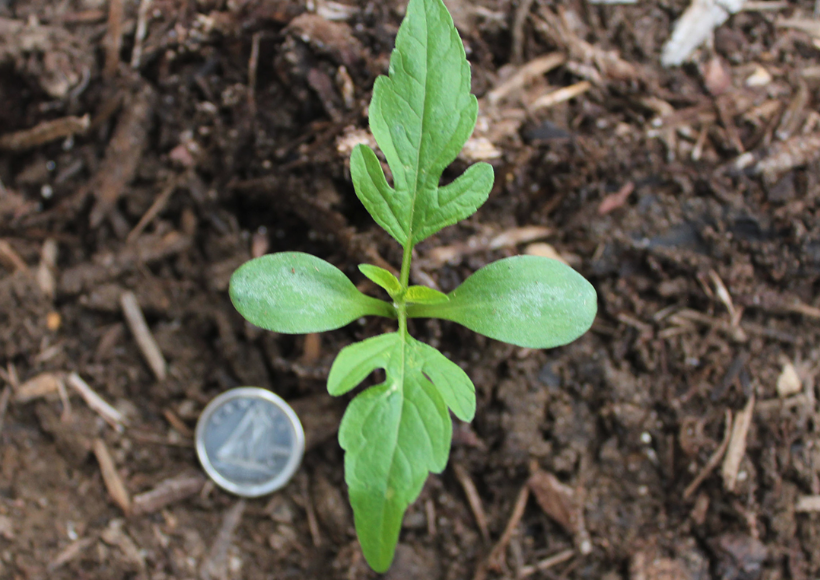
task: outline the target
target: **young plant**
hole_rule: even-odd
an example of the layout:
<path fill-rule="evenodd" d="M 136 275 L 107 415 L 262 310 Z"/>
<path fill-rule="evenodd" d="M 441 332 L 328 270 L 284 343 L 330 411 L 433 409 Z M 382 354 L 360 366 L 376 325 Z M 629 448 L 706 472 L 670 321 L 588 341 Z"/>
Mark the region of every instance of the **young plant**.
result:
<path fill-rule="evenodd" d="M 331 368 L 326 388 L 334 397 L 349 392 L 376 369 L 384 369 L 385 381 L 360 393 L 352 400 L 340 424 L 339 441 L 345 452 L 345 474 L 357 532 L 366 559 L 375 571 L 385 571 L 392 561 L 404 513 L 419 494 L 429 472 L 443 472 L 451 446 L 452 424 L 448 409 L 462 421 L 471 421 L 476 410 L 475 387 L 465 372 L 436 349 L 409 336 L 407 318 L 431 317 L 454 321 L 488 337 L 525 347 L 548 348 L 570 343 L 590 327 L 596 312 L 596 291 L 581 275 L 559 261 L 531 256 L 508 257 L 481 268 L 448 294 L 408 283 L 413 246 L 436 232 L 473 214 L 487 198 L 493 183 L 493 168 L 485 163 L 474 164 L 448 186 L 439 186 L 441 173 L 456 157 L 475 127 L 478 100 L 470 92 L 470 69 L 460 37 L 442 0 L 410 0 L 390 61 L 389 76 L 377 78 L 369 111 L 370 128 L 392 172 L 392 187 L 388 183 L 377 155 L 366 145 L 358 145 L 351 154 L 351 173 L 355 192 L 370 214 L 404 249 L 399 279 L 387 270 L 371 265 L 359 265 L 360 272 L 390 294 L 390 302 L 363 295 L 339 269 L 312 255 L 286 251 L 253 259 L 239 268 L 230 279 L 230 296 L 237 310 L 254 325 L 281 333 L 309 333 L 337 329 L 367 314 L 398 319 L 398 331 L 366 339 L 342 349 Z"/>

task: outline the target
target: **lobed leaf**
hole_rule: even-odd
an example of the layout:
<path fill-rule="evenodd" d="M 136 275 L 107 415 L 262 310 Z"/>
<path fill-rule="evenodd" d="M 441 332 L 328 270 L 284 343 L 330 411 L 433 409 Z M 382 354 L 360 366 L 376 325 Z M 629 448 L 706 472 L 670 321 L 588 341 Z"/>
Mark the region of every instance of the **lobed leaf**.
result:
<path fill-rule="evenodd" d="M 338 269 L 322 259 L 301 252 L 283 252 L 263 256 L 247 262 L 235 271 L 230 279 L 229 294 L 234 306 L 245 319 L 259 327 L 282 333 L 304 333 L 319 332 L 339 328 L 364 315 L 375 315 L 396 318 L 395 309 L 391 304 L 365 295 L 357 290 L 350 280 Z"/>
<path fill-rule="evenodd" d="M 470 71 L 463 45 L 447 10 L 441 0 L 411 0 L 396 39 L 396 47 L 391 56 L 389 74 L 376 80 L 369 112 L 370 128 L 390 167 L 393 177 L 393 188 L 389 187 L 377 157 L 368 146 L 356 146 L 351 156 L 351 173 L 356 193 L 375 220 L 403 246 L 412 246 L 441 229 L 469 216 L 486 200 L 492 185 L 493 169 L 485 163 L 475 165 L 447 187 L 439 188 L 439 180 L 443 171 L 456 157 L 474 129 L 478 110 L 477 99 L 470 92 Z"/>
<path fill-rule="evenodd" d="M 433 317 L 457 322 L 485 336 L 520 346 L 532 348 L 550 348 L 566 344 L 576 339 L 590 328 L 597 310 L 597 295 L 592 285 L 573 269 L 556 260 L 533 256 L 517 256 L 494 262 L 478 270 L 447 296 L 451 299 L 445 303 L 430 305 L 408 305 L 407 312 L 409 317 Z"/>
<path fill-rule="evenodd" d="M 345 472 L 358 537 L 368 563 L 378 572 L 386 571 L 392 561 L 404 514 L 409 504 L 417 498 L 429 472 L 442 472 L 446 465 L 452 436 L 452 423 L 447 410 L 448 405 L 459 418 L 472 418 L 475 410 L 474 387 L 465 373 L 436 350 L 407 336 L 392 332 L 351 345 L 342 350 L 333 365 L 328 381 L 328 391 L 336 396 L 348 391 L 377 367 L 385 370 L 385 381 L 360 393 L 349 406 L 342 420 L 339 433 L 340 444 L 345 451 Z"/>

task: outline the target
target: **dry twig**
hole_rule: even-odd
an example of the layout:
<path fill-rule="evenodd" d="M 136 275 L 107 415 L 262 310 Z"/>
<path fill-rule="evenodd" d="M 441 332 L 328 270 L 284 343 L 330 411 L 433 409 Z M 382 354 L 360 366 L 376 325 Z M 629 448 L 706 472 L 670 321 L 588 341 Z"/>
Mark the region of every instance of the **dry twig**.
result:
<path fill-rule="evenodd" d="M 125 243 L 132 244 L 150 223 L 165 207 L 171 196 L 180 184 L 180 178 L 172 178 L 166 186 L 161 192 L 137 224 L 128 235 Z"/>
<path fill-rule="evenodd" d="M 549 108 L 561 103 L 577 97 L 591 89 L 592 85 L 589 81 L 581 81 L 581 82 L 550 92 L 538 98 L 530 105 L 530 109 L 534 111 L 545 108 Z"/>
<path fill-rule="evenodd" d="M 540 561 L 534 565 L 526 566 L 522 567 L 518 574 L 517 578 L 526 578 L 538 572 L 542 572 L 569 560 L 575 555 L 575 551 L 571 549 L 566 549 Z"/>
<path fill-rule="evenodd" d="M 136 29 L 130 65 L 134 69 L 139 69 L 143 50 L 143 44 L 147 31 L 147 24 L 149 12 L 153 0 L 141 0 L 138 12 Z"/>
<path fill-rule="evenodd" d="M 480 532 L 485 542 L 489 543 L 490 540 L 487 520 L 480 497 L 475 486 L 466 469 L 458 463 L 453 463 L 454 472 L 462 487 L 466 495 Z"/>
<path fill-rule="evenodd" d="M 524 514 L 527 501 L 529 497 L 529 485 L 525 484 L 519 493 L 510 518 L 504 531 L 501 537 L 490 553 L 487 564 L 488 568 L 495 571 L 500 571 L 503 565 L 505 552 L 515 530 Z"/>
<path fill-rule="evenodd" d="M 729 444 L 732 432 L 732 413 L 727 409 L 725 415 L 725 420 L 724 437 L 721 443 L 710 457 L 706 464 L 691 483 L 685 489 L 683 495 L 683 499 L 689 499 L 701 484 L 716 467 L 720 462 Z"/>
<path fill-rule="evenodd" d="M 107 27 L 107 32 L 103 42 L 105 49 L 105 62 L 103 70 L 103 77 L 108 80 L 112 79 L 116 74 L 120 59 L 120 53 L 122 46 L 122 34 L 124 11 L 123 0 L 109 0 L 109 7 Z"/>
<path fill-rule="evenodd" d="M 0 149 L 12 151 L 21 151 L 39 146 L 52 141 L 68 137 L 77 133 L 82 133 L 90 127 L 90 118 L 87 114 L 82 117 L 70 116 L 42 122 L 35 127 L 0 136 Z"/>
<path fill-rule="evenodd" d="M 77 558 L 82 552 L 94 543 L 94 538 L 90 538 L 81 538 L 74 541 L 65 548 L 48 564 L 47 568 L 49 571 L 53 571 Z"/>
<path fill-rule="evenodd" d="M 164 480 L 150 490 L 135 496 L 132 503 L 132 514 L 139 515 L 153 513 L 173 503 L 183 500 L 200 492 L 206 480 L 201 474 L 185 474 Z"/>
<path fill-rule="evenodd" d="M 132 291 L 127 291 L 122 294 L 120 301 L 126 321 L 142 353 L 157 379 L 161 381 L 166 378 L 166 362 L 146 322 L 135 295 Z"/>
<path fill-rule="evenodd" d="M 11 395 L 11 387 L 7 385 L 6 386 L 0 395 L 0 433 L 2 433 L 6 411 Z"/>
<path fill-rule="evenodd" d="M 77 391 L 90 407 L 96 412 L 113 428 L 118 432 L 122 432 L 125 420 L 122 414 L 104 400 L 95 392 L 91 388 L 76 372 L 71 372 L 68 377 L 68 384 Z"/>
<path fill-rule="evenodd" d="M 521 67 L 511 76 L 499 84 L 488 93 L 486 98 L 489 105 L 494 105 L 512 93 L 522 88 L 536 78 L 552 70 L 566 62 L 566 57 L 560 53 L 552 53 L 533 59 Z"/>

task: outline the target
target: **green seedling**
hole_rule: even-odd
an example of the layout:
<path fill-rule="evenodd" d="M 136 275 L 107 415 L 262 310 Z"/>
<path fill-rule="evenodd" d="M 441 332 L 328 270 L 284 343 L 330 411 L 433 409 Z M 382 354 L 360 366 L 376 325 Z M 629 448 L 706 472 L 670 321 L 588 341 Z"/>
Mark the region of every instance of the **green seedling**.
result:
<path fill-rule="evenodd" d="M 350 403 L 340 425 L 339 442 L 345 453 L 345 474 L 357 532 L 366 559 L 375 571 L 385 571 L 392 561 L 404 513 L 419 494 L 429 472 L 441 473 L 447 464 L 453 427 L 448 409 L 459 419 L 471 422 L 476 408 L 475 388 L 465 371 L 437 350 L 409 336 L 407 318 L 430 317 L 454 321 L 488 337 L 529 348 L 550 348 L 571 342 L 590 328 L 597 309 L 595 290 L 581 275 L 559 261 L 527 255 L 503 259 L 479 269 L 448 295 L 427 287 L 408 285 L 413 246 L 442 229 L 472 215 L 487 199 L 495 177 L 491 165 L 476 163 L 446 187 L 438 185 L 443 171 L 453 162 L 475 127 L 478 106 L 476 97 L 470 94 L 470 69 L 460 37 L 442 0 L 410 0 L 390 61 L 389 76 L 377 78 L 369 111 L 370 128 L 392 172 L 392 187 L 374 150 L 359 144 L 351 154 L 351 173 L 355 192 L 370 214 L 404 249 L 399 277 L 374 265 L 359 265 L 360 272 L 388 293 L 390 302 L 363 295 L 338 268 L 312 255 L 295 252 L 274 253 L 247 262 L 232 275 L 229 294 L 237 310 L 254 325 L 281 333 L 310 333 L 337 329 L 367 314 L 397 319 L 399 330 L 344 347 L 331 367 L 326 388 L 334 397 L 349 392 L 376 369 L 384 369 L 385 381 L 358 394 Z"/>

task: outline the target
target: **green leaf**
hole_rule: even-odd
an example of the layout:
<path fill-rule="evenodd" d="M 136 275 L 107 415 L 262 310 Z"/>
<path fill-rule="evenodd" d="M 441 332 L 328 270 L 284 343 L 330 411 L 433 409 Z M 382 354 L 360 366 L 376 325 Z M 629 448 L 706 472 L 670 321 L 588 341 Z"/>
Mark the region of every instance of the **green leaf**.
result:
<path fill-rule="evenodd" d="M 452 437 L 452 425 L 447 406 L 460 418 L 472 417 L 475 409 L 474 389 L 466 374 L 434 349 L 407 336 L 391 333 L 351 345 L 342 350 L 333 365 L 328 381 L 328 391 L 336 396 L 348 391 L 377 367 L 385 370 L 385 381 L 360 393 L 348 407 L 340 426 L 339 441 L 345 452 L 345 472 L 358 537 L 368 563 L 378 572 L 386 571 L 392 561 L 404 514 L 409 504 L 417 498 L 429 472 L 441 473 L 446 465 Z"/>
<path fill-rule="evenodd" d="M 455 321 L 474 331 L 492 338 L 520 346 L 534 348 L 550 348 L 566 344 L 576 339 L 590 328 L 597 310 L 597 295 L 592 285 L 573 269 L 556 260 L 533 256 L 518 256 L 493 262 L 474 273 L 450 294 L 448 302 L 434 305 L 408 305 L 407 312 L 409 317 L 432 317 Z"/>
<path fill-rule="evenodd" d="M 474 129 L 478 107 L 476 97 L 470 94 L 470 69 L 461 40 L 442 0 L 411 0 L 396 39 L 396 47 L 391 56 L 388 78 L 381 76 L 376 80 L 369 112 L 370 128 L 390 167 L 393 177 L 393 189 L 388 185 L 377 157 L 367 146 L 357 145 L 351 156 L 351 173 L 356 193 L 375 220 L 403 246 L 412 246 L 441 229 L 470 215 L 486 200 L 492 185 L 494 170 L 487 164 L 477 164 L 447 187 L 439 188 L 439 181 L 443 171 L 456 157 Z"/>
<path fill-rule="evenodd" d="M 401 286 L 397 278 L 389 271 L 380 267 L 368 264 L 361 264 L 357 267 L 367 278 L 388 292 L 392 299 L 401 294 Z"/>
<path fill-rule="evenodd" d="M 230 280 L 229 294 L 235 307 L 244 318 L 262 328 L 282 333 L 304 333 L 319 332 L 339 328 L 364 315 L 375 315 L 396 318 L 396 312 L 391 304 L 362 294 L 340 270 L 323 260 L 308 254 L 297 252 L 283 252 L 263 256 L 249 261 L 236 270 Z"/>
<path fill-rule="evenodd" d="M 448 301 L 449 297 L 445 294 L 437 290 L 423 286 L 410 286 L 405 293 L 404 298 L 407 303 L 428 304 L 435 304 Z"/>

